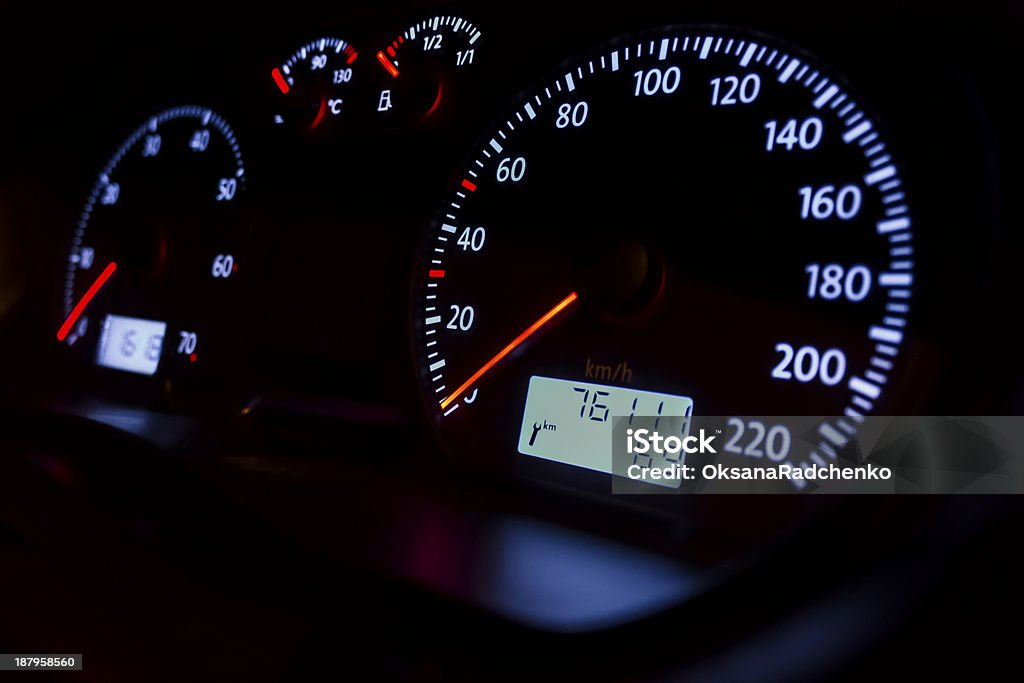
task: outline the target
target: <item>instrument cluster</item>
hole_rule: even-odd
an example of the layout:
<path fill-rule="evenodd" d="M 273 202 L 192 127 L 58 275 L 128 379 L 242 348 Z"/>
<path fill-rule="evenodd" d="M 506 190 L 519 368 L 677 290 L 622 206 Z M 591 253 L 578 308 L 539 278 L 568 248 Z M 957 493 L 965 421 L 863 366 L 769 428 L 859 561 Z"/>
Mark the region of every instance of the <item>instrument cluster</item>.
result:
<path fill-rule="evenodd" d="M 983 63 L 1004 43 L 968 33 L 936 16 L 928 34 L 911 11 L 895 12 L 884 26 L 863 17 L 825 28 L 797 8 L 776 14 L 754 6 L 640 7 L 626 19 L 577 14 L 572 7 L 519 14 L 469 4 L 258 21 L 244 40 L 225 35 L 226 23 L 179 27 L 190 40 L 171 44 L 113 23 L 83 67 L 95 80 L 55 72 L 54 83 L 25 85 L 29 93 L 91 87 L 89 106 L 67 118 L 50 106 L 21 124 L 30 135 L 14 149 L 43 182 L 8 203 L 17 227 L 34 210 L 48 237 L 25 237 L 34 264 L 8 324 L 11 353 L 33 361 L 10 370 L 12 385 L 224 424 L 243 414 L 255 420 L 318 416 L 353 424 L 371 416 L 435 430 L 434 449 L 455 464 L 602 488 L 612 472 L 604 448 L 612 416 L 682 419 L 709 414 L 763 427 L 767 454 L 776 462 L 825 463 L 868 415 L 1012 410 L 1022 393 L 1015 340 L 999 323 L 1022 287 L 1011 271 L 1021 243 L 1002 200 L 1009 136 Z M 792 434 L 758 415 L 826 415 L 819 440 L 800 451 Z M 63 64 L 78 48 L 71 37 L 46 58 Z M 996 11 L 978 27 L 999 31 Z"/>

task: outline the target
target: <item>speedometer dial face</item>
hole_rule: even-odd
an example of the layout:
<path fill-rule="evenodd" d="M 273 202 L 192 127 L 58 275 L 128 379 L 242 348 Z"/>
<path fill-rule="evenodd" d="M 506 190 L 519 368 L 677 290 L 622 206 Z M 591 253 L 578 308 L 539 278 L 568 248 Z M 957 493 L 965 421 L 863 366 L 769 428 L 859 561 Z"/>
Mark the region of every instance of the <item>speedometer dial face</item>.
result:
<path fill-rule="evenodd" d="M 240 284 L 254 266 L 248 259 L 248 236 L 238 211 L 247 178 L 238 143 L 229 124 L 213 110 L 197 106 L 183 106 L 161 111 L 129 135 L 100 172 L 82 212 L 70 246 L 66 273 L 61 326 L 56 335 L 81 367 L 97 374 L 102 386 L 149 387 L 158 395 L 195 385 L 197 379 L 229 364 L 238 354 L 236 317 Z"/>
<path fill-rule="evenodd" d="M 847 433 L 886 400 L 907 329 L 913 278 L 912 219 L 898 163 L 880 121 L 837 74 L 818 60 L 770 38 L 713 27 L 672 27 L 614 42 L 562 64 L 548 80 L 523 93 L 470 154 L 438 216 L 425 233 L 415 274 L 413 327 L 425 397 L 449 450 L 477 460 L 523 461 L 530 438 L 547 428 L 529 404 L 593 422 L 595 398 L 626 415 L 635 396 L 681 397 L 677 404 L 702 415 L 834 415 Z M 658 401 L 636 411 L 654 415 Z M 535 397 L 530 383 L 547 393 Z"/>

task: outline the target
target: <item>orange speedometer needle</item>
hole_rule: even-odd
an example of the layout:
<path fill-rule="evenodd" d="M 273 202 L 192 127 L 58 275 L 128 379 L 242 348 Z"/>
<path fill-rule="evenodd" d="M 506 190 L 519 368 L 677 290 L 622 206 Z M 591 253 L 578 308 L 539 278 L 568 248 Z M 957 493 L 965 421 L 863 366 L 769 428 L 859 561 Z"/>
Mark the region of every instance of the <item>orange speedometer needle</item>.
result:
<path fill-rule="evenodd" d="M 113 274 L 117 267 L 116 262 L 110 262 L 104 269 L 75 306 L 67 318 L 62 325 L 57 334 L 58 341 L 64 341 L 88 305 Z"/>
<path fill-rule="evenodd" d="M 547 324 L 579 298 L 577 292 L 572 292 L 555 306 L 527 328 L 488 361 L 453 392 L 440 402 L 440 408 L 444 410 L 498 363 L 535 333 Z"/>

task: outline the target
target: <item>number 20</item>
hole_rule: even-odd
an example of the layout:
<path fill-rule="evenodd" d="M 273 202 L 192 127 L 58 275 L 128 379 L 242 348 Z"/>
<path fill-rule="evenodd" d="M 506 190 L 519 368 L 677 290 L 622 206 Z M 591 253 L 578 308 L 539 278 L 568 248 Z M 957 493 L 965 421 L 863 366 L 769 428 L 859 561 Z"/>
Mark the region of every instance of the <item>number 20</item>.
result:
<path fill-rule="evenodd" d="M 452 315 L 450 320 L 445 327 L 451 330 L 468 331 L 472 327 L 475 316 L 475 312 L 472 306 L 461 307 L 457 305 L 450 305 L 450 311 Z"/>

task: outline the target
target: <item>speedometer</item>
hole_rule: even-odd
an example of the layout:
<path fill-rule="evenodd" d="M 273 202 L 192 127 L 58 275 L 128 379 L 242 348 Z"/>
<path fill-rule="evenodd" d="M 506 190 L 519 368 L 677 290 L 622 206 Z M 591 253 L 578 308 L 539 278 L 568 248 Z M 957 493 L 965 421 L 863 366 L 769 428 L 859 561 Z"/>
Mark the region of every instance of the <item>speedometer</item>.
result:
<path fill-rule="evenodd" d="M 831 433 L 854 433 L 858 422 L 885 402 L 907 331 L 914 274 L 913 219 L 900 168 L 882 122 L 841 77 L 821 61 L 769 37 L 715 27 L 685 25 L 620 39 L 563 63 L 549 79 L 524 92 L 472 150 L 442 208 L 423 236 L 414 284 L 413 329 L 424 396 L 450 452 L 507 466 L 540 458 L 600 469 L 578 459 L 537 447 L 538 439 L 564 444 L 587 442 L 594 430 L 607 429 L 608 414 L 656 414 L 669 409 L 707 415 L 836 415 Z"/>

